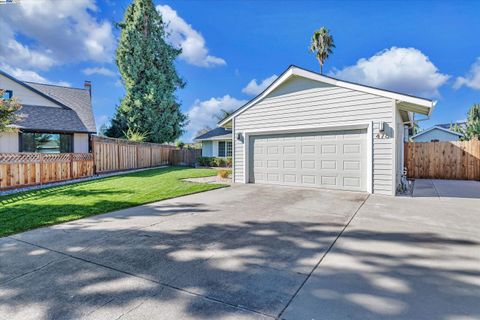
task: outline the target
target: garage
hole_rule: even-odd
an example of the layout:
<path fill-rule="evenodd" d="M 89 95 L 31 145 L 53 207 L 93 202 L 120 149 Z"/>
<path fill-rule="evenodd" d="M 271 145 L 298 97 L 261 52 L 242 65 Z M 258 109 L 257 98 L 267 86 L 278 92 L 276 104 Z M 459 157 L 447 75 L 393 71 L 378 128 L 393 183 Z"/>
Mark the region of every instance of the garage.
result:
<path fill-rule="evenodd" d="M 274 184 L 356 191 L 395 196 L 397 190 L 401 190 L 404 172 L 403 148 L 414 119 L 414 114 L 429 116 L 435 104 L 431 100 L 340 80 L 290 65 L 273 83 L 257 96 L 219 122 L 219 126 L 232 131 L 232 179 L 234 183 Z"/>
<path fill-rule="evenodd" d="M 333 131 L 250 136 L 250 147 L 249 182 L 261 184 L 274 184 L 324 188 L 355 191 L 366 191 L 367 129 L 359 130 Z"/>

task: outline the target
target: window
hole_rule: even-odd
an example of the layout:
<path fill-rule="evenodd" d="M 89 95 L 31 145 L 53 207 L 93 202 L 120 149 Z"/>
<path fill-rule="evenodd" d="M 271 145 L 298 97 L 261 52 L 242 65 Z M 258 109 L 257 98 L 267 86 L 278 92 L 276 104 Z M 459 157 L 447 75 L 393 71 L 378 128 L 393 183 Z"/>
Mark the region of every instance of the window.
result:
<path fill-rule="evenodd" d="M 230 141 L 229 140 L 226 144 L 226 155 L 227 157 L 231 157 L 232 155 L 232 142 Z"/>
<path fill-rule="evenodd" d="M 231 157 L 232 155 L 232 142 L 230 141 L 219 141 L 218 144 L 218 157 Z"/>
<path fill-rule="evenodd" d="M 46 133 L 40 132 L 22 132 L 20 135 L 20 152 L 52 153 L 66 153 L 73 152 L 73 134 Z"/>
<path fill-rule="evenodd" d="M 219 141 L 218 144 L 218 156 L 221 157 L 225 157 L 225 141 Z"/>
<path fill-rule="evenodd" d="M 3 93 L 2 99 L 11 99 L 13 96 L 13 91 L 11 90 L 5 90 Z"/>

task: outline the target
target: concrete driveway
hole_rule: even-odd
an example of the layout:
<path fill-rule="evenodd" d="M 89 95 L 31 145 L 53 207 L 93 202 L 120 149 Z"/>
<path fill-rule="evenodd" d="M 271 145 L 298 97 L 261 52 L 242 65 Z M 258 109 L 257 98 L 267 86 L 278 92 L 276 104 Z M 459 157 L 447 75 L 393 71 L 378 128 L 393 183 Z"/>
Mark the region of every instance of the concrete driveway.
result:
<path fill-rule="evenodd" d="M 476 198 L 444 197 L 393 198 L 346 192 L 253 185 L 237 185 L 229 188 L 188 196 L 36 230 L 0 239 L 0 319 L 338 319 L 480 319 L 480 202 Z"/>

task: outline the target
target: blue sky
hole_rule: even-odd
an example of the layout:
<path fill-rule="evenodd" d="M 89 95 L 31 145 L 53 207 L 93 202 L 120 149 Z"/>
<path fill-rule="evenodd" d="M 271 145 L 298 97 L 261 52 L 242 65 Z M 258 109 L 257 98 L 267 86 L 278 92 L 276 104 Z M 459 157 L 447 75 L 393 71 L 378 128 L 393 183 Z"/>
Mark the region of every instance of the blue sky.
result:
<path fill-rule="evenodd" d="M 312 31 L 326 25 L 333 35 L 337 47 L 323 69 L 326 74 L 348 80 L 439 100 L 431 120 L 420 123 L 422 127 L 465 119 L 468 108 L 475 102 L 480 103 L 480 24 L 476 23 L 480 6 L 479 1 L 394 1 L 354 2 L 286 1 L 154 1 L 155 5 L 169 23 L 170 41 L 173 45 L 183 47 L 184 52 L 175 64 L 188 85 L 177 93 L 183 110 L 191 118 L 183 140 L 189 141 L 197 130 L 216 123 L 214 115 L 221 109 L 234 109 L 250 99 L 291 64 L 316 71 L 320 69 L 313 55 L 307 50 Z M 17 5 L 0 5 L 0 68 L 21 79 L 81 87 L 85 79 L 93 82 L 93 98 L 96 121 L 99 126 L 110 117 L 123 94 L 123 90 L 114 61 L 114 52 L 119 32 L 113 24 L 121 20 L 125 9 L 131 1 L 97 0 L 22 0 Z"/>

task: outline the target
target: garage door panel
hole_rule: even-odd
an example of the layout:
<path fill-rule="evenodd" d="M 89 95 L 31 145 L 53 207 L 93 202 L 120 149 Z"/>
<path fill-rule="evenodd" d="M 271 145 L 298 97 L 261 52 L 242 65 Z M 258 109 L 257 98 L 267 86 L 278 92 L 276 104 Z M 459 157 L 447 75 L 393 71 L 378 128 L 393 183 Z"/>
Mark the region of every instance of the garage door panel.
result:
<path fill-rule="evenodd" d="M 276 184 L 322 187 L 327 188 L 362 191 L 366 191 L 366 130 L 356 130 L 354 131 L 343 131 L 277 135 L 273 136 L 254 136 L 250 138 L 250 182 Z"/>

